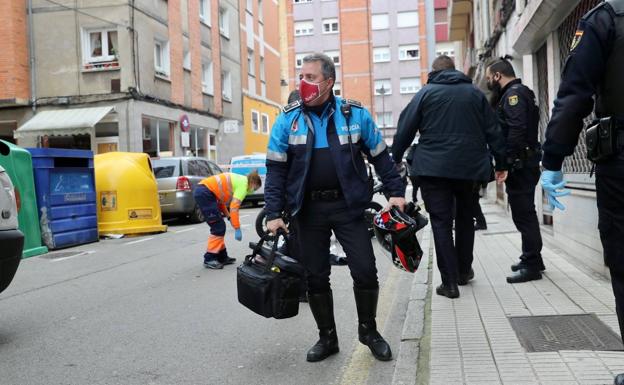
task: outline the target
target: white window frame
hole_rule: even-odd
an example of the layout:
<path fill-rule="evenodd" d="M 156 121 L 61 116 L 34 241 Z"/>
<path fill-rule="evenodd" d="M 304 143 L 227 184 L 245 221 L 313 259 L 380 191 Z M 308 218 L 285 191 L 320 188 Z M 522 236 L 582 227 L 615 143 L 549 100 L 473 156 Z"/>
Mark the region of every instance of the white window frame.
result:
<path fill-rule="evenodd" d="M 294 35 L 297 36 L 309 36 L 314 34 L 314 21 L 312 20 L 305 20 L 303 21 L 299 21 L 295 22 L 293 26 L 294 30 Z M 305 25 L 305 28 L 300 26 Z"/>
<path fill-rule="evenodd" d="M 254 50 L 251 49 L 247 49 L 247 53 L 248 75 L 254 76 L 255 78 L 255 54 Z"/>
<path fill-rule="evenodd" d="M 199 0 L 199 13 L 200 21 L 209 26 L 211 26 L 211 17 L 210 19 L 211 12 L 211 0 Z"/>
<path fill-rule="evenodd" d="M 410 94 L 417 93 L 422 87 L 421 79 L 418 77 L 412 77 L 408 78 L 401 78 L 400 81 L 400 93 L 403 94 Z M 409 85 L 407 84 L 405 83 L 409 83 Z M 414 85 L 411 84 L 414 83 Z"/>
<path fill-rule="evenodd" d="M 258 0 L 258 21 L 261 23 L 265 22 L 264 21 L 264 17 L 263 2 L 262 0 Z"/>
<path fill-rule="evenodd" d="M 266 67 L 265 60 L 264 56 L 260 56 L 260 64 L 259 62 L 260 70 L 260 74 L 259 74 L 261 82 L 265 82 L 266 80 Z"/>
<path fill-rule="evenodd" d="M 220 7 L 219 10 L 219 26 L 220 34 L 225 37 L 229 39 L 230 35 L 230 24 L 229 9 L 224 7 Z"/>
<path fill-rule="evenodd" d="M 391 95 L 392 93 L 392 80 L 390 79 L 375 79 L 374 82 L 374 94 L 377 96 L 382 96 L 377 90 L 381 88 L 381 87 L 383 83 L 384 88 L 387 90 L 384 96 Z"/>
<path fill-rule="evenodd" d="M 399 60 L 402 61 L 415 60 L 419 60 L 420 58 L 420 49 L 419 45 L 401 45 L 403 46 L 399 46 Z M 415 50 L 413 49 L 418 50 L 418 52 L 417 56 L 413 57 L 411 57 L 407 55 L 407 51 L 411 50 Z"/>
<path fill-rule="evenodd" d="M 393 127 L 393 116 L 392 111 L 387 111 L 383 112 L 377 112 L 377 116 L 376 123 L 378 127 L 383 128 L 389 127 Z M 389 120 L 390 124 L 387 124 L 387 120 Z M 389 119 L 385 118 L 389 116 Z M 383 120 L 383 125 L 381 121 L 381 120 Z M 379 119 L 382 118 L 384 119 Z"/>
<path fill-rule="evenodd" d="M 167 40 L 155 38 L 154 43 L 154 68 L 156 76 L 160 76 L 168 78 L 170 74 L 170 66 L 169 47 L 169 43 Z M 161 57 L 160 56 L 161 66 L 157 66 L 157 46 L 160 46 L 160 51 Z"/>
<path fill-rule="evenodd" d="M 117 44 L 119 44 L 119 34 L 117 29 L 83 29 L 83 64 L 90 64 L 102 62 L 114 62 L 118 60 L 118 53 L 111 54 L 108 50 L 108 32 L 117 32 Z M 102 51 L 102 55 L 98 56 L 91 56 L 91 51 L 92 53 L 90 35 L 92 33 L 101 33 Z"/>
<path fill-rule="evenodd" d="M 300 53 L 295 55 L 295 68 L 298 69 L 302 68 L 303 62 L 303 58 L 304 58 L 310 54 L 306 53 Z M 301 63 L 298 62 L 300 61 Z"/>
<path fill-rule="evenodd" d="M 295 4 L 306 3 L 310 3 L 313 1 L 311 0 L 293 0 L 294 5 Z"/>
<path fill-rule="evenodd" d="M 405 12 L 397 12 L 397 28 L 409 28 L 418 27 L 419 23 L 419 15 L 418 11 L 409 11 Z M 414 21 L 410 23 L 413 19 Z"/>
<path fill-rule="evenodd" d="M 373 62 L 375 63 L 379 63 L 390 62 L 391 60 L 391 50 L 389 46 L 386 46 L 382 47 L 374 47 L 373 50 Z M 383 59 L 381 56 L 382 54 L 384 57 L 387 52 L 387 59 Z M 380 56 L 380 58 L 378 59 L 375 57 Z"/>
<path fill-rule="evenodd" d="M 260 130 L 262 134 L 264 134 L 268 135 L 270 131 L 270 122 L 269 115 L 266 113 L 262 113 L 261 115 Z M 266 124 L 265 126 L 265 122 L 266 120 Z M 266 127 L 266 131 L 265 129 Z"/>
<path fill-rule="evenodd" d="M 341 63 L 340 52 L 339 50 L 334 50 L 330 51 L 325 51 L 324 54 L 330 57 L 332 60 L 335 66 L 340 66 Z"/>
<path fill-rule="evenodd" d="M 213 67 L 213 63 L 210 61 L 203 61 L 202 64 L 202 89 L 203 93 L 210 95 L 214 95 L 214 90 Z"/>
<path fill-rule="evenodd" d="M 192 62 L 190 50 L 184 50 L 183 65 L 183 69 L 190 71 L 191 71 L 192 67 Z"/>
<path fill-rule="evenodd" d="M 259 111 L 252 109 L 251 112 L 251 118 L 250 123 L 251 121 L 251 126 L 250 128 L 252 133 L 260 133 L 260 123 L 261 125 L 260 119 L 260 115 Z M 255 129 L 254 126 L 254 116 L 255 118 L 255 125 Z"/>
<path fill-rule="evenodd" d="M 382 14 L 373 14 L 371 17 L 371 29 L 374 30 L 382 30 L 389 29 L 389 14 L 385 13 L 380 13 Z M 380 23 L 382 20 L 386 22 L 381 22 L 381 25 L 376 25 L 376 23 Z"/>
<path fill-rule="evenodd" d="M 232 100 L 232 92 L 231 73 L 228 71 L 223 71 L 221 77 L 222 75 L 222 99 L 231 102 Z"/>
<path fill-rule="evenodd" d="M 250 13 L 251 14 L 253 14 L 253 0 L 246 0 L 246 11 Z"/>
<path fill-rule="evenodd" d="M 455 56 L 455 50 L 453 49 L 444 49 L 442 50 L 437 50 L 436 53 L 436 57 L 438 56 L 445 55 L 451 58 L 454 58 Z"/>
<path fill-rule="evenodd" d="M 322 33 L 325 34 L 335 34 L 339 33 L 339 22 L 338 18 L 329 18 L 327 19 L 323 19 L 322 22 Z M 326 27 L 329 27 L 329 30 L 326 29 Z"/>
<path fill-rule="evenodd" d="M 341 83 L 335 83 L 333 88 L 335 97 L 336 96 L 342 96 L 342 90 Z"/>

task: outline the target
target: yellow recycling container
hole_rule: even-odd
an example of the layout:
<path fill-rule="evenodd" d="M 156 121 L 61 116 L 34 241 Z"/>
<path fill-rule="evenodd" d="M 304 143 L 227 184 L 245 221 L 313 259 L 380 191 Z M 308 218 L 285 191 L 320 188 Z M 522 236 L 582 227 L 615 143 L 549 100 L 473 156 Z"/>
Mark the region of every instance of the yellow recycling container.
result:
<path fill-rule="evenodd" d="M 162 219 L 156 180 L 153 173 L 149 156 L 144 153 L 110 152 L 94 156 L 94 164 L 98 205 L 98 230 L 100 236 L 108 234 L 134 234 L 163 232 L 167 231 L 167 226 L 162 224 Z"/>

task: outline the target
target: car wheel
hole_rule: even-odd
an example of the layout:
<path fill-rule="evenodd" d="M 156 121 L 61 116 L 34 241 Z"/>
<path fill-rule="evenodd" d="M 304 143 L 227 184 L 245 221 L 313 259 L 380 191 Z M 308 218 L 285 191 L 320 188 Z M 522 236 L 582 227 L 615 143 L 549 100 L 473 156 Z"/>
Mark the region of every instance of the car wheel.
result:
<path fill-rule="evenodd" d="M 190 215 L 191 222 L 198 223 L 204 222 L 204 217 L 202 212 L 199 206 L 197 205 L 196 204 L 193 210 Z"/>
<path fill-rule="evenodd" d="M 369 235 L 372 239 L 375 235 L 374 230 L 374 226 L 373 222 L 375 215 L 383 209 L 382 205 L 376 202 L 370 201 L 366 206 L 364 216 L 368 227 Z"/>

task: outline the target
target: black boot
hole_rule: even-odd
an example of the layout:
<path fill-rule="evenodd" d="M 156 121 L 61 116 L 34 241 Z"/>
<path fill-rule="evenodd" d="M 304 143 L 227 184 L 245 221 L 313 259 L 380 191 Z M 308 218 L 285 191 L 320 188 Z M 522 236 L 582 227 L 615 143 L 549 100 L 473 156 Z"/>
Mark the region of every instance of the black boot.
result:
<path fill-rule="evenodd" d="M 359 323 L 358 330 L 359 340 L 362 344 L 367 345 L 376 359 L 383 361 L 388 361 L 392 359 L 392 353 L 389 345 L 377 331 L 375 318 L 379 292 L 379 289 L 360 289 L 354 288 L 355 298 Z"/>
<path fill-rule="evenodd" d="M 323 360 L 331 355 L 339 352 L 339 349 L 334 317 L 332 292 L 330 291 L 327 293 L 314 294 L 308 293 L 309 305 L 319 329 L 319 339 L 315 345 L 307 351 L 307 362 L 317 362 Z"/>

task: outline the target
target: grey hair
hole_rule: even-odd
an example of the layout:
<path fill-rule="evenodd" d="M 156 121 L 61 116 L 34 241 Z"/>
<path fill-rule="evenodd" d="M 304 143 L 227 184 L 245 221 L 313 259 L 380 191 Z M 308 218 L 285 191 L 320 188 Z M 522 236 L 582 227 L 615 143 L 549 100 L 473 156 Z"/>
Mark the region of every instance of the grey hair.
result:
<path fill-rule="evenodd" d="M 331 78 L 335 80 L 336 76 L 335 66 L 332 58 L 322 53 L 314 53 L 309 55 L 308 55 L 303 58 L 303 63 L 317 62 L 321 62 L 321 70 L 323 75 L 325 79 Z"/>

